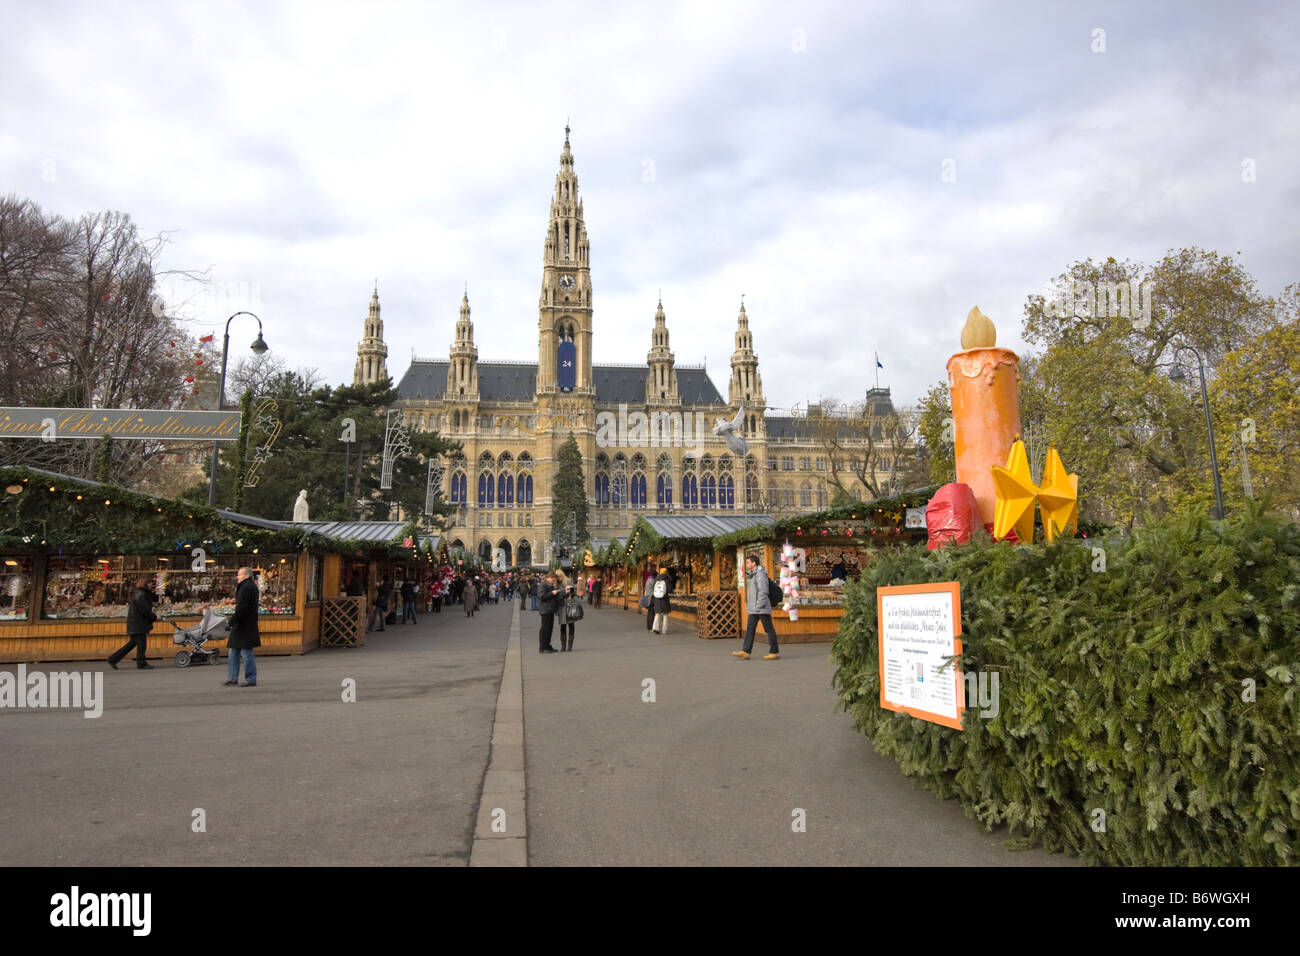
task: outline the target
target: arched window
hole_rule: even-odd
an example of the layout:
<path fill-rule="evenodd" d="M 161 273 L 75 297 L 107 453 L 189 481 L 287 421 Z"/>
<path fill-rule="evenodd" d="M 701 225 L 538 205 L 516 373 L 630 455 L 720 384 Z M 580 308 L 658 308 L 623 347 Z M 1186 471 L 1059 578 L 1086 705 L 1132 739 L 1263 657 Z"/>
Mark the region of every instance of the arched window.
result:
<path fill-rule="evenodd" d="M 514 479 L 513 475 L 503 472 L 498 476 L 497 501 L 502 508 L 514 504 Z"/>
<path fill-rule="evenodd" d="M 463 472 L 457 471 L 451 477 L 450 497 L 451 503 L 458 504 L 463 504 L 467 503 L 467 498 L 466 494 L 467 486 L 466 476 Z"/>
<path fill-rule="evenodd" d="M 644 474 L 638 472 L 632 476 L 630 484 L 630 504 L 634 507 L 644 507 L 646 504 L 646 478 Z"/>
<path fill-rule="evenodd" d="M 729 474 L 725 474 L 720 479 L 718 492 L 719 500 L 719 507 L 729 510 L 734 509 L 735 505 L 735 499 L 734 478 Z"/>
<path fill-rule="evenodd" d="M 480 507 L 486 507 L 489 500 L 488 493 L 492 486 L 492 477 L 486 472 L 481 472 L 479 476 L 478 485 L 478 503 Z"/>
<path fill-rule="evenodd" d="M 812 497 L 812 490 L 809 482 L 805 482 L 800 486 L 799 497 L 799 502 L 801 507 L 810 508 L 813 502 Z"/>
<path fill-rule="evenodd" d="M 656 497 L 657 505 L 662 508 L 672 504 L 672 483 L 671 476 L 661 473 L 657 476 L 656 483 Z"/>
<path fill-rule="evenodd" d="M 693 473 L 683 474 L 682 483 L 682 506 L 685 508 L 696 508 L 699 504 L 699 491 L 697 478 Z"/>
<path fill-rule="evenodd" d="M 609 460 L 604 454 L 597 454 L 595 461 L 595 507 L 609 507 L 610 501 Z"/>
<path fill-rule="evenodd" d="M 519 504 L 524 505 L 529 505 L 533 504 L 533 479 L 531 474 L 523 473 L 518 477 L 518 496 Z"/>
<path fill-rule="evenodd" d="M 717 504 L 717 493 L 716 480 L 714 475 L 710 473 L 706 473 L 701 480 L 700 487 L 700 503 L 703 508 L 715 508 Z"/>

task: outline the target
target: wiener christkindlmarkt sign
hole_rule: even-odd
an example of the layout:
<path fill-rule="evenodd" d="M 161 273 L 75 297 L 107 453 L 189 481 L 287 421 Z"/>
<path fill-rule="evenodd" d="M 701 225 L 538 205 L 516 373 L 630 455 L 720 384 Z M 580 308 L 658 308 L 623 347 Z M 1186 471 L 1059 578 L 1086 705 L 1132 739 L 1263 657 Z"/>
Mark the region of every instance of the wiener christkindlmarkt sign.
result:
<path fill-rule="evenodd" d="M 222 411 L 39 408 L 0 408 L 0 438 L 31 438 L 49 442 L 61 439 L 94 439 L 109 436 L 116 439 L 231 441 L 238 440 L 241 420 L 240 410 Z"/>

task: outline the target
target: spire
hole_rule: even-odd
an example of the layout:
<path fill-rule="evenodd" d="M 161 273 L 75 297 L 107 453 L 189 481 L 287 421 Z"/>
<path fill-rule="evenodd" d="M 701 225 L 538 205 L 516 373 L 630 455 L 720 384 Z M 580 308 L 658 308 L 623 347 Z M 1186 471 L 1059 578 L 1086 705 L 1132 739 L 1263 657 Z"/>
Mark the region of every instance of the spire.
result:
<path fill-rule="evenodd" d="M 466 282 L 455 330 L 455 339 L 449 353 L 448 378 L 445 395 L 472 401 L 478 400 L 477 359 L 477 350 L 473 341 L 473 329 Z"/>
<path fill-rule="evenodd" d="M 386 364 L 387 348 L 385 342 L 376 279 L 363 329 L 363 337 L 357 348 L 358 359 L 354 370 L 354 384 L 359 385 L 372 383 L 388 376 Z"/>
<path fill-rule="evenodd" d="M 659 299 L 655 315 L 655 324 L 652 333 L 652 345 L 647 357 L 648 367 L 646 389 L 646 400 L 648 404 L 674 405 L 679 403 L 677 376 L 674 367 L 674 357 L 669 347 L 669 334 L 660 290 Z"/>
<path fill-rule="evenodd" d="M 732 376 L 729 385 L 729 403 L 734 406 L 740 404 L 751 405 L 764 403 L 761 378 L 758 372 L 758 361 L 753 348 L 753 340 L 744 303 L 744 295 L 742 294 L 735 335 L 735 347 L 731 359 Z"/>
<path fill-rule="evenodd" d="M 471 318 L 471 309 L 468 299 L 466 284 L 459 313 L 459 317 L 456 327 L 456 344 L 473 344 L 473 330 Z"/>
<path fill-rule="evenodd" d="M 571 152 L 569 138 L 570 128 L 566 120 L 565 133 L 565 139 L 560 161 L 562 167 L 567 168 L 571 171 L 573 164 L 573 157 Z"/>

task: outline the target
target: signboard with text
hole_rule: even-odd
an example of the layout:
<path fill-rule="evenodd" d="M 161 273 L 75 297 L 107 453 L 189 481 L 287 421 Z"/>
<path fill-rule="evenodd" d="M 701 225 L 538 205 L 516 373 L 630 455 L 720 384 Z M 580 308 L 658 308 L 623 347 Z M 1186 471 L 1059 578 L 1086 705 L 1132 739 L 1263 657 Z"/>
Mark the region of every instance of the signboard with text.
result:
<path fill-rule="evenodd" d="M 963 675 L 950 659 L 962 651 L 960 616 L 960 590 L 958 581 L 877 588 L 879 644 L 880 707 L 957 729 L 963 728 L 961 718 L 965 703 Z"/>
<path fill-rule="evenodd" d="M 559 343 L 557 357 L 558 385 L 560 392 L 570 392 L 576 387 L 576 369 L 577 359 L 575 343 L 569 339 Z"/>
<path fill-rule="evenodd" d="M 0 408 L 0 438 L 30 438 L 49 442 L 61 439 L 97 439 L 110 435 L 113 439 L 228 441 L 238 440 L 241 420 L 240 410 L 219 411 L 41 408 Z"/>

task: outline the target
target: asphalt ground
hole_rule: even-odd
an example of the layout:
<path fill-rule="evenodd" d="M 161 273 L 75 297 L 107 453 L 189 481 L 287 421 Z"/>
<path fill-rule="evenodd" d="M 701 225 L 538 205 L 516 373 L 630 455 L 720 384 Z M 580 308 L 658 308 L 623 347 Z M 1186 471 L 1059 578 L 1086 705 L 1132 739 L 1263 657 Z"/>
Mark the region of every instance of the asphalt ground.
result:
<path fill-rule="evenodd" d="M 1077 860 L 1043 851 L 1008 851 L 1005 832 L 986 833 L 953 801 L 941 801 L 903 776 L 892 759 L 877 755 L 846 714 L 836 711 L 828 644 L 786 644 L 778 661 L 761 660 L 768 647 L 761 633 L 747 662 L 730 656 L 739 641 L 698 639 L 685 622 L 671 621 L 665 638 L 647 632 L 641 615 L 610 608 L 590 612 L 577 625 L 576 652 L 541 656 L 537 650 L 536 615 L 525 612 L 522 624 L 530 866 L 621 865 L 769 865 L 976 866 L 1075 865 Z M 802 815 L 804 833 L 794 830 Z"/>
<path fill-rule="evenodd" d="M 104 671 L 104 712 L 97 720 L 69 710 L 0 710 L 0 865 L 467 865 L 510 623 L 508 604 L 483 607 L 471 621 L 458 609 L 420 616 L 420 624 L 390 626 L 357 649 L 320 649 L 304 656 L 258 659 L 258 687 L 225 687 L 226 663 L 177 669 L 166 660 L 142 672 L 127 658 L 112 672 L 107 665 L 65 662 L 28 666 L 28 671 Z M 344 680 L 355 680 L 355 703 L 343 702 Z M 206 832 L 194 832 L 196 808 L 204 811 Z"/>
<path fill-rule="evenodd" d="M 1072 865 L 1061 855 L 1005 849 L 1003 833 L 985 833 L 953 801 L 941 801 L 908 780 L 835 710 L 827 644 L 788 645 L 777 662 L 761 661 L 762 639 L 749 662 L 731 657 L 736 641 L 700 641 L 683 622 L 672 621 L 666 638 L 649 634 L 640 615 L 614 608 L 587 611 L 573 653 L 538 654 L 538 614 L 504 603 L 484 606 L 472 620 L 456 609 L 370 635 L 366 646 L 260 659 L 258 687 L 224 687 L 225 664 L 137 671 L 128 659 L 114 672 L 102 663 L 28 665 L 28 671 L 102 671 L 105 712 L 96 720 L 70 710 L 0 709 L 0 865 L 453 865 L 518 863 L 537 865 Z M 490 826 L 498 804 L 508 810 L 509 828 L 498 834 Z M 515 622 L 520 652 L 509 666 L 505 652 Z M 347 680 L 355 681 L 355 703 L 342 700 Z M 517 827 L 520 783 L 526 828 Z"/>

